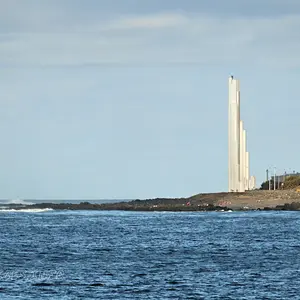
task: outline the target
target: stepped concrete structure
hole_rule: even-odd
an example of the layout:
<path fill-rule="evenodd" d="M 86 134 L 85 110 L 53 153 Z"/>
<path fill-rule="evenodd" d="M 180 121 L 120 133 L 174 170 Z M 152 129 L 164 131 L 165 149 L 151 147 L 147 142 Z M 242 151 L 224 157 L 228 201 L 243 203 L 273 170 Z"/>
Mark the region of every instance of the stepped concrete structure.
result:
<path fill-rule="evenodd" d="M 255 176 L 250 177 L 250 159 L 249 153 L 247 150 L 247 138 L 246 131 L 244 128 L 244 124 L 240 116 L 240 83 L 238 79 L 234 79 L 232 75 L 229 79 L 229 104 L 228 127 L 228 192 L 244 192 L 255 188 Z"/>

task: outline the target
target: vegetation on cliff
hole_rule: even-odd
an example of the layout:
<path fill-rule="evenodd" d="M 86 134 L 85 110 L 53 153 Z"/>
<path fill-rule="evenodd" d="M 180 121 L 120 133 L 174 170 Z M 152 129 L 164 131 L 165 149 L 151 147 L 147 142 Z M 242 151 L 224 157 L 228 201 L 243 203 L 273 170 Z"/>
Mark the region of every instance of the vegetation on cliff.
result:
<path fill-rule="evenodd" d="M 284 189 L 293 189 L 299 187 L 300 187 L 300 176 L 291 176 L 287 178 L 284 183 Z"/>
<path fill-rule="evenodd" d="M 284 190 L 294 189 L 300 187 L 300 176 L 296 176 L 288 176 L 285 180 L 282 186 L 281 187 L 281 182 L 278 188 L 277 184 L 279 183 L 276 184 L 276 189 L 286 189 Z M 268 190 L 269 188 L 269 183 L 270 185 L 270 189 L 273 190 L 274 188 L 274 181 L 272 178 L 270 181 L 266 181 L 261 184 L 261 190 Z"/>

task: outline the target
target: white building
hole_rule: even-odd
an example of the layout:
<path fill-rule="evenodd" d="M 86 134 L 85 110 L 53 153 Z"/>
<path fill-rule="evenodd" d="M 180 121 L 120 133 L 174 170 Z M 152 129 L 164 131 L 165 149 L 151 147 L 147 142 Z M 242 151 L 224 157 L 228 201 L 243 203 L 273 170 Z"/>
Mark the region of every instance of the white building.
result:
<path fill-rule="evenodd" d="M 240 118 L 240 85 L 239 80 L 234 79 L 232 75 L 229 79 L 229 108 L 228 131 L 228 177 L 229 181 L 228 192 L 244 192 L 247 190 L 255 188 L 255 178 L 249 176 L 250 168 L 249 153 L 247 150 L 246 140 L 247 141 L 246 133 L 243 122 Z"/>

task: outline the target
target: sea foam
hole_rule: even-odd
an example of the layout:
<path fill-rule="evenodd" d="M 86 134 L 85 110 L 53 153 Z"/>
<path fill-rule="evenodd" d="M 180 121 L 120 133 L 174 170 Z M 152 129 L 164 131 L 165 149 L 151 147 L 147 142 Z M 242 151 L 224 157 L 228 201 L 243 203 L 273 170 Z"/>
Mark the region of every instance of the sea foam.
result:
<path fill-rule="evenodd" d="M 4 208 L 0 209 L 0 212 L 13 212 L 17 213 L 19 212 L 32 213 L 36 213 L 52 211 L 54 210 L 52 208 L 36 209 L 2 209 Z"/>
<path fill-rule="evenodd" d="M 20 199 L 13 199 L 11 200 L 0 200 L 0 204 L 11 205 L 9 204 L 16 205 L 31 205 L 35 204 L 35 203 L 27 201 Z"/>

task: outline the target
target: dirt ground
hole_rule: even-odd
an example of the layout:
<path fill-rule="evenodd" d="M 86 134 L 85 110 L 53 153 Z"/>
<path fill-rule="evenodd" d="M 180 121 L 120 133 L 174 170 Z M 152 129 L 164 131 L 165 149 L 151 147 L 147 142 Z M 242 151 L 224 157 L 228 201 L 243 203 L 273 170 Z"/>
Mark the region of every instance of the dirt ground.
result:
<path fill-rule="evenodd" d="M 243 208 L 255 209 L 267 207 L 274 207 L 278 205 L 282 205 L 286 203 L 300 202 L 300 193 L 294 190 L 290 190 L 262 191 L 259 190 L 255 191 L 247 191 L 249 192 L 234 194 L 236 193 L 230 193 L 223 197 L 223 199 L 219 200 L 217 204 L 229 207 L 234 209 Z"/>

